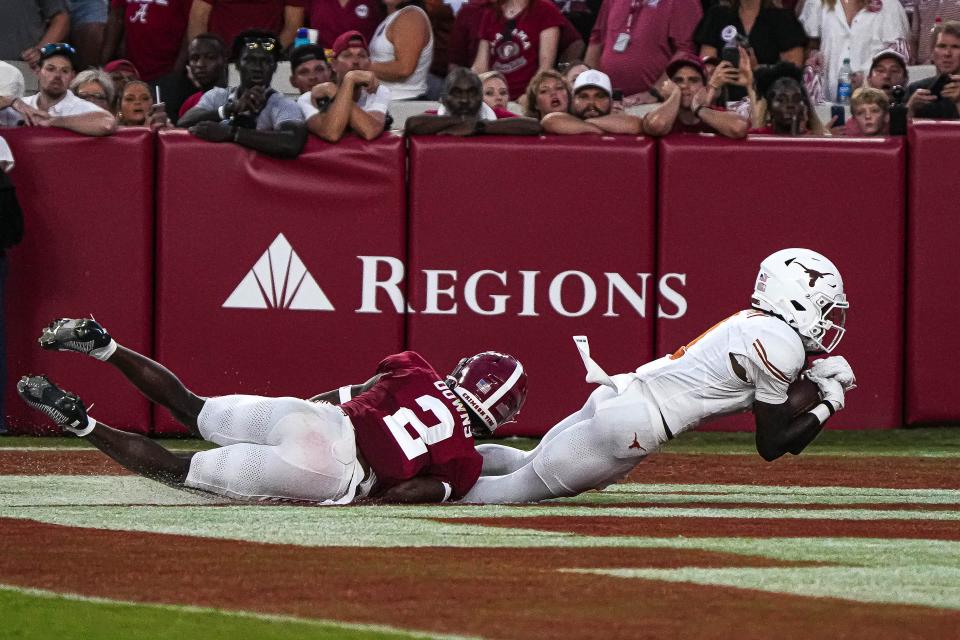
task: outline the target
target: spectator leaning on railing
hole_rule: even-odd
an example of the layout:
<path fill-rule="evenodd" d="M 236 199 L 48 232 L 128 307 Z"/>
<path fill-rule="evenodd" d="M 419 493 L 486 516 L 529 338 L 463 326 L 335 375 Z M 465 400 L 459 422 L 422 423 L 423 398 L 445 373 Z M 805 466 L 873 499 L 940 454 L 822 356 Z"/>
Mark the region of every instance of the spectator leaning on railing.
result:
<path fill-rule="evenodd" d="M 561 73 L 550 68 L 539 72 L 532 78 L 527 88 L 524 98 L 524 115 L 541 121 L 547 115 L 553 113 L 569 113 L 572 94 L 570 86 Z"/>
<path fill-rule="evenodd" d="M 0 5 L 0 60 L 23 60 L 35 68 L 39 65 L 41 47 L 47 43 L 64 41 L 69 34 L 70 26 L 67 0 L 1 0 Z"/>
<path fill-rule="evenodd" d="M 509 92 L 506 80 L 502 73 L 495 71 L 489 71 L 479 75 L 483 86 L 483 98 L 486 105 L 493 109 L 497 109 L 506 110 L 509 100 Z"/>
<path fill-rule="evenodd" d="M 664 84 L 661 92 L 665 97 L 665 102 L 656 109 L 646 115 L 644 125 L 646 134 L 658 136 L 673 133 L 716 133 L 731 138 L 742 138 L 746 136 L 749 126 L 746 120 L 735 113 L 711 107 L 706 85 L 707 77 L 703 65 L 697 57 L 679 56 L 667 66 L 666 72 L 670 80 Z"/>
<path fill-rule="evenodd" d="M 613 104 L 610 78 L 604 73 L 593 69 L 580 74 L 574 86 L 570 113 L 557 112 L 546 115 L 541 122 L 546 132 L 558 134 L 620 134 L 641 135 L 644 131 L 644 123 L 642 118 L 624 113 L 611 113 Z"/>
<path fill-rule="evenodd" d="M 939 35 L 933 53 L 933 61 L 937 71 L 936 76 L 910 84 L 908 91 L 908 108 L 914 118 L 924 118 L 954 120 L 959 119 L 958 106 L 960 102 L 960 21 L 952 21 L 944 24 L 943 29 Z"/>
<path fill-rule="evenodd" d="M 352 131 L 364 139 L 371 140 L 379 136 L 385 128 L 387 111 L 391 95 L 389 90 L 379 82 L 370 69 L 371 64 L 365 37 L 358 31 L 351 31 L 340 35 L 333 44 L 333 67 L 335 82 L 329 81 L 318 84 L 299 98 L 297 102 L 306 120 L 307 130 L 328 142 L 337 142 L 348 131 Z"/>
<path fill-rule="evenodd" d="M 302 94 L 310 92 L 317 85 L 331 81 L 335 78 L 331 66 L 326 58 L 326 54 L 323 47 L 313 44 L 306 44 L 291 50 L 289 57 L 291 74 L 289 80 L 290 84 Z"/>
<path fill-rule="evenodd" d="M 782 62 L 772 66 L 761 66 L 756 69 L 755 75 L 756 93 L 759 99 L 753 109 L 753 127 L 749 133 L 764 134 L 772 134 L 788 136 L 819 135 L 824 134 L 824 127 L 817 114 L 803 85 L 803 75 L 799 67 L 790 63 Z"/>
<path fill-rule="evenodd" d="M 16 67 L 0 60 L 0 127 L 14 127 L 24 120 L 23 111 L 35 111 L 22 101 L 25 91 L 25 82 L 21 71 Z"/>
<path fill-rule="evenodd" d="M 862 87 L 854 91 L 850 103 L 850 108 L 852 117 L 847 120 L 844 129 L 844 136 L 883 136 L 889 134 L 889 114 L 890 102 L 887 96 L 882 90 L 870 87 Z"/>
<path fill-rule="evenodd" d="M 115 96 L 114 84 L 106 72 L 100 69 L 87 69 L 79 73 L 70 84 L 70 89 L 78 97 L 94 104 L 102 109 L 110 111 L 113 107 Z"/>
<path fill-rule="evenodd" d="M 405 134 L 410 135 L 451 135 L 464 136 L 484 134 L 497 135 L 538 135 L 541 130 L 540 124 L 535 119 L 520 117 L 498 119 L 494 111 L 482 101 L 482 84 L 478 75 L 470 69 L 459 67 L 450 72 L 446 77 L 441 102 L 441 107 L 436 114 L 423 114 L 408 118 L 405 124 Z"/>
<path fill-rule="evenodd" d="M 181 118 L 178 125 L 188 129 L 196 137 L 213 142 L 232 142 L 267 154 L 289 158 L 296 157 L 302 151 L 307 135 L 302 113 L 298 105 L 270 87 L 280 54 L 280 44 L 274 34 L 256 29 L 240 33 L 234 43 L 234 55 L 238 57 L 238 69 L 240 76 L 240 86 L 234 89 L 216 87 L 206 92 L 198 104 Z"/>
<path fill-rule="evenodd" d="M 165 109 L 165 105 L 153 103 L 150 86 L 143 81 L 134 80 L 126 83 L 118 101 L 119 106 L 117 117 L 118 126 L 148 126 L 154 131 L 171 127 Z"/>
<path fill-rule="evenodd" d="M 71 45 L 64 43 L 55 43 L 44 46 L 41 51 L 38 75 L 39 92 L 21 101 L 33 110 L 22 112 L 24 123 L 28 126 L 53 127 L 62 128 L 85 135 L 102 136 L 111 134 L 116 128 L 116 121 L 110 113 L 91 103 L 79 98 L 68 88 L 75 76 L 74 64 L 75 50 Z"/>

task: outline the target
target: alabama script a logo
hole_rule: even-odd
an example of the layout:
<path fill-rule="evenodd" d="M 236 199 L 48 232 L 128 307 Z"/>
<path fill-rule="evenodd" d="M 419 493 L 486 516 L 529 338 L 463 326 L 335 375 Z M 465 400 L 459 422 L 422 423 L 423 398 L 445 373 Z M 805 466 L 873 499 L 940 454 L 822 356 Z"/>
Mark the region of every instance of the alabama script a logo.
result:
<path fill-rule="evenodd" d="M 223 304 L 224 308 L 266 309 L 271 308 L 320 311 L 333 311 L 334 307 L 283 234 L 280 233 Z"/>

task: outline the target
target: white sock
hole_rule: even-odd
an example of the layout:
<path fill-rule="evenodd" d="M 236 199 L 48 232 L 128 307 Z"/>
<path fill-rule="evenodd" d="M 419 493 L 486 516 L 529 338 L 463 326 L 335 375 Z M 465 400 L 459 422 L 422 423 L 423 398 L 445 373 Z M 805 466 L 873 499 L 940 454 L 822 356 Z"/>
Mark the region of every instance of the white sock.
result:
<path fill-rule="evenodd" d="M 99 360 L 104 361 L 109 359 L 117 349 L 118 345 L 115 340 L 111 339 L 108 345 L 100 348 L 91 350 L 88 354 Z"/>

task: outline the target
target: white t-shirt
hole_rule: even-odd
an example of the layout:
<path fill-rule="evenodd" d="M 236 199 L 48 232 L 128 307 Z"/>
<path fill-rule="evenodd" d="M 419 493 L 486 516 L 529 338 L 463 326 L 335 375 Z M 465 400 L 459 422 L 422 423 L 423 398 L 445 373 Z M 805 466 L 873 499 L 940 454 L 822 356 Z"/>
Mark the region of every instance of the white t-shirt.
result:
<path fill-rule="evenodd" d="M 852 71 L 868 75 L 874 54 L 890 47 L 900 52 L 909 60 L 907 41 L 909 29 L 908 20 L 902 4 L 897 0 L 874 0 L 854 17 L 852 24 L 848 24 L 840 1 L 831 10 L 820 0 L 807 0 L 799 18 L 809 38 L 820 38 L 820 49 L 824 57 L 826 90 L 829 100 L 836 101 L 839 72 L 845 58 L 849 58 Z"/>
<path fill-rule="evenodd" d="M 706 419 L 748 410 L 755 400 L 770 404 L 781 404 L 787 400 L 787 388 L 798 376 L 805 361 L 805 352 L 799 334 L 782 320 L 757 310 L 740 311 L 711 328 L 692 342 L 672 354 L 646 364 L 637 369 L 635 375 L 644 382 L 656 401 L 669 428 L 675 435 L 692 428 Z M 746 381 L 736 373 L 731 360 L 731 354 L 746 375 Z"/>
<path fill-rule="evenodd" d="M 94 104 L 78 97 L 71 91 L 67 90 L 65 96 L 59 101 L 47 110 L 50 115 L 58 117 L 73 116 L 94 112 L 100 112 L 107 113 L 105 110 Z M 38 102 L 41 95 L 42 94 L 38 93 L 22 99 L 24 103 L 31 107 L 39 109 Z"/>
<path fill-rule="evenodd" d="M 390 90 L 381 84 L 379 84 L 376 91 L 372 94 L 361 88 L 359 99 L 356 104 L 366 112 L 375 112 L 386 113 L 388 108 L 391 97 Z M 303 114 L 304 119 L 306 120 L 319 113 L 311 98 L 311 92 L 306 92 L 299 97 L 297 102 Z"/>

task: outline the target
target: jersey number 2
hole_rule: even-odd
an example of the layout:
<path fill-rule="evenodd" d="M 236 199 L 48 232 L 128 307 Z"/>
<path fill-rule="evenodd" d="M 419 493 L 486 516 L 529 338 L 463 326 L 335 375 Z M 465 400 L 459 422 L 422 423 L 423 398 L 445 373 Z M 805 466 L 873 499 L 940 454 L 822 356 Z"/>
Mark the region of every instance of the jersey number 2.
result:
<path fill-rule="evenodd" d="M 410 408 L 403 407 L 391 415 L 383 418 L 390 431 L 408 459 L 412 460 L 428 452 L 428 445 L 442 441 L 452 436 L 454 428 L 454 420 L 453 416 L 445 404 L 439 399 L 430 395 L 424 395 L 417 398 L 416 402 L 423 411 L 432 414 L 438 422 L 428 427 Z M 408 424 L 417 432 L 419 437 L 412 436 L 407 429 Z"/>

